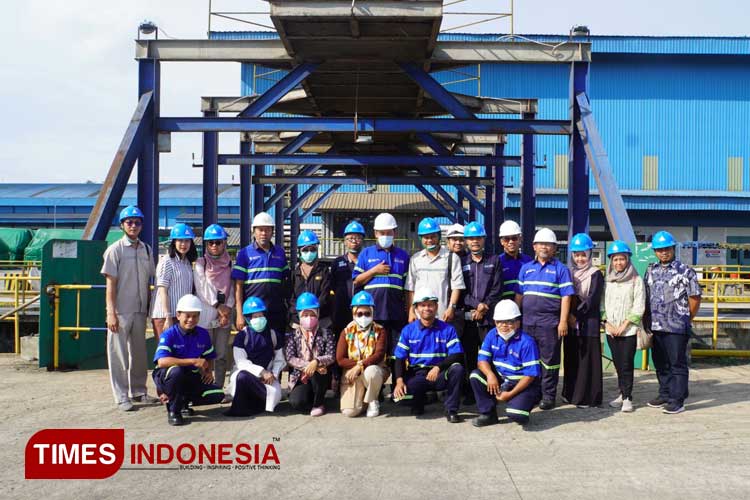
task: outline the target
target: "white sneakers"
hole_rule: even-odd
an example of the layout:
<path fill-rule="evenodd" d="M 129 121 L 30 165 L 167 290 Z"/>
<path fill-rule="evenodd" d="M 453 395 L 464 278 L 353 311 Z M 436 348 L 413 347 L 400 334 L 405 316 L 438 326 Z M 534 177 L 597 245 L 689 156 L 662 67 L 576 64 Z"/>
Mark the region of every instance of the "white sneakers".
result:
<path fill-rule="evenodd" d="M 371 418 L 379 416 L 380 413 L 379 402 L 378 400 L 375 400 L 369 403 L 368 402 L 368 406 L 366 414 L 367 417 Z"/>
<path fill-rule="evenodd" d="M 623 399 L 621 393 L 616 399 L 612 400 L 609 404 L 610 407 L 615 408 L 620 408 L 623 404 Z"/>
<path fill-rule="evenodd" d="M 621 408 L 621 412 L 629 413 L 634 411 L 634 407 L 631 399 L 623 399 L 621 393 L 616 399 L 612 400 L 609 404 L 610 407 L 615 408 Z"/>

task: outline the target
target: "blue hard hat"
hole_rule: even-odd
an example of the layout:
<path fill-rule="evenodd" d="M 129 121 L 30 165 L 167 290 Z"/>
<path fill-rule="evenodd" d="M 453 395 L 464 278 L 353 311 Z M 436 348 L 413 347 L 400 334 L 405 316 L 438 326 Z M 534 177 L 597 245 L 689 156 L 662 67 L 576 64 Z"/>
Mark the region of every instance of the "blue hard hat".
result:
<path fill-rule="evenodd" d="M 217 224 L 211 224 L 205 229 L 203 239 L 204 241 L 217 240 L 222 240 L 227 239 L 228 235 L 223 227 Z"/>
<path fill-rule="evenodd" d="M 464 231 L 464 238 L 482 237 L 486 237 L 486 232 L 484 226 L 477 222 L 471 222 L 465 226 Z"/>
<path fill-rule="evenodd" d="M 316 295 L 309 292 L 303 292 L 297 299 L 295 305 L 296 310 L 300 312 L 304 310 L 315 309 L 319 309 L 320 305 L 319 301 Z"/>
<path fill-rule="evenodd" d="M 572 237 L 568 249 L 571 252 L 579 252 L 586 251 L 590 250 L 594 248 L 594 244 L 592 240 L 588 234 L 582 233 L 578 233 Z"/>
<path fill-rule="evenodd" d="M 357 221 L 351 221 L 345 226 L 343 233 L 344 235 L 349 234 L 360 234 L 365 235 L 366 233 L 365 229 L 363 225 Z"/>
<path fill-rule="evenodd" d="M 124 208 L 120 213 L 119 218 L 120 222 L 128 218 L 139 218 L 144 219 L 144 215 L 138 207 L 131 205 Z"/>
<path fill-rule="evenodd" d="M 194 239 L 195 235 L 191 227 L 184 223 L 178 223 L 173 226 L 170 232 L 170 240 L 185 239 Z"/>
<path fill-rule="evenodd" d="M 317 236 L 313 231 L 309 230 L 303 230 L 299 235 L 297 241 L 297 246 L 301 247 L 313 245 L 319 245 L 319 240 Z"/>
<path fill-rule="evenodd" d="M 428 217 L 423 219 L 420 222 L 418 226 L 418 235 L 421 236 L 429 234 L 440 233 L 440 227 L 435 219 Z"/>
<path fill-rule="evenodd" d="M 615 240 L 610 246 L 606 253 L 608 257 L 615 254 L 625 253 L 632 256 L 632 251 L 627 243 L 621 240 Z"/>
<path fill-rule="evenodd" d="M 677 243 L 673 236 L 667 231 L 660 231 L 653 235 L 652 242 L 652 249 L 657 249 L 669 247 L 676 246 Z"/>
<path fill-rule="evenodd" d="M 262 312 L 266 312 L 266 306 L 264 302 L 261 298 L 257 297 L 249 297 L 243 302 L 242 312 L 244 316 L 249 316 L 255 313 Z"/>
<path fill-rule="evenodd" d="M 370 306 L 374 307 L 375 305 L 374 299 L 371 294 L 365 291 L 361 291 L 353 296 L 351 303 L 351 307 L 364 306 Z"/>

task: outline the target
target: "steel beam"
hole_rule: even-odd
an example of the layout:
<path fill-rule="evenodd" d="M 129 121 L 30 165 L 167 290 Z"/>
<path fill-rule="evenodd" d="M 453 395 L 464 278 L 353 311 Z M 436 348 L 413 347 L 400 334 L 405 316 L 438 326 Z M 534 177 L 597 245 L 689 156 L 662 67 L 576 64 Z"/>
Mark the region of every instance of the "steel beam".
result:
<path fill-rule="evenodd" d="M 495 199 L 493 204 L 494 212 L 493 222 L 494 226 L 491 231 L 493 240 L 497 242 L 500 226 L 504 220 L 504 169 L 501 167 L 488 167 L 494 169 L 494 195 Z M 505 143 L 499 143 L 495 145 L 495 155 L 502 156 L 504 152 Z M 498 252 L 502 249 L 496 244 L 496 248 Z"/>
<path fill-rule="evenodd" d="M 246 107 L 238 116 L 243 118 L 256 117 L 260 116 L 289 92 L 302 82 L 308 76 L 314 71 L 317 66 L 315 63 L 302 63 L 283 77 L 257 99 Z"/>
<path fill-rule="evenodd" d="M 420 184 L 414 184 L 414 187 L 424 195 L 442 215 L 449 219 L 454 224 L 457 220 L 457 216 L 453 213 L 446 209 L 444 205 L 438 200 L 428 191 L 424 185 Z"/>
<path fill-rule="evenodd" d="M 507 42 L 491 41 L 438 41 L 430 60 L 433 71 L 449 67 L 485 63 L 562 63 L 585 62 L 591 61 L 591 43 L 575 42 L 563 43 L 552 47 L 533 42 L 511 41 Z"/>
<path fill-rule="evenodd" d="M 588 233 L 589 221 L 589 166 L 585 149 L 582 141 L 581 132 L 575 128 L 569 139 L 569 169 L 568 206 L 568 241 L 575 233 Z M 571 65 L 569 88 L 569 112 L 572 123 L 576 124 L 581 120 L 579 106 L 576 102 L 576 96 L 580 94 L 586 95 L 588 88 L 588 63 L 576 63 Z"/>
<path fill-rule="evenodd" d="M 453 95 L 431 76 L 420 67 L 413 63 L 399 63 L 399 65 L 404 72 L 439 104 L 456 118 L 465 119 L 476 119 L 475 115 L 466 109 Z"/>
<path fill-rule="evenodd" d="M 478 208 L 472 203 L 469 203 L 469 213 L 468 222 L 475 221 L 477 218 L 477 212 Z M 477 196 L 477 187 L 474 183 L 469 185 L 469 191 L 475 199 Z M 469 173 L 470 178 L 477 178 L 477 171 L 472 169 Z M 484 207 L 480 203 L 480 206 L 479 210 Z"/>
<path fill-rule="evenodd" d="M 139 61 L 139 98 L 148 92 L 152 92 L 152 111 L 149 116 L 143 118 L 151 121 L 149 131 L 144 134 L 143 143 L 138 161 L 137 184 L 137 202 L 144 215 L 143 227 L 141 232 L 140 239 L 153 247 L 152 256 L 155 261 L 158 254 L 155 247 L 158 243 L 159 213 L 159 154 L 157 144 L 157 137 L 158 131 L 155 124 L 158 119 L 160 110 L 160 64 L 158 60 L 144 59 Z"/>
<path fill-rule="evenodd" d="M 584 147 L 596 181 L 600 199 L 609 225 L 614 237 L 634 245 L 636 241 L 634 231 L 619 190 L 593 115 L 586 93 L 580 93 L 575 97 L 580 113 L 580 118 L 578 125 Z"/>
<path fill-rule="evenodd" d="M 318 134 L 315 132 L 304 132 L 285 145 L 278 154 L 290 154 L 294 153 L 304 146 L 308 142 Z M 276 203 L 291 189 L 291 185 L 279 187 L 269 199 L 269 200 L 263 203 L 263 210 L 267 211 Z M 317 168 L 313 167 L 305 167 L 299 175 L 311 175 L 317 171 Z M 256 168 L 260 164 L 256 164 Z"/>
<path fill-rule="evenodd" d="M 274 237 L 276 246 L 283 248 L 284 238 L 284 204 L 283 197 L 280 197 L 274 206 L 274 214 L 275 228 Z M 280 177 L 283 171 L 278 168 L 275 171 L 275 177 Z M 283 186 L 277 184 L 274 189 L 277 191 Z"/>
<path fill-rule="evenodd" d="M 218 62 L 225 61 L 253 63 L 276 68 L 289 68 L 293 63 L 293 59 L 288 53 L 279 39 L 259 40 L 162 40 L 136 40 L 135 58 L 139 60 L 172 61 L 213 61 Z"/>
<path fill-rule="evenodd" d="M 303 193 L 299 196 L 298 185 L 292 185 L 290 200 L 290 205 L 284 212 L 284 218 L 290 217 L 300 209 L 305 200 L 306 200 L 318 191 L 317 189 L 318 185 L 314 185 L 309 188 Z"/>
<path fill-rule="evenodd" d="M 521 187 L 521 224 L 523 238 L 522 242 L 523 248 L 523 252 L 529 255 L 534 255 L 533 248 L 533 239 L 536 229 L 535 211 L 536 207 L 535 174 L 534 151 L 534 135 L 527 134 L 522 136 L 522 164 Z M 524 115 L 526 118 L 530 115 Z"/>
<path fill-rule="evenodd" d="M 300 217 L 302 221 L 309 216 L 327 199 L 337 190 L 341 187 L 341 184 L 334 184 L 315 201 L 308 209 L 304 211 Z"/>
<path fill-rule="evenodd" d="M 390 118 L 359 118 L 356 123 L 356 133 L 394 132 L 426 132 L 430 133 L 445 132 L 558 135 L 569 135 L 572 129 L 571 121 L 567 120 L 489 119 L 466 120 L 462 119 L 412 119 Z M 158 119 L 158 127 L 160 132 L 202 132 L 207 131 L 230 132 L 272 132 L 295 131 L 335 132 L 355 133 L 355 122 L 349 118 L 302 117 L 272 118 L 232 118 L 168 117 Z"/>
<path fill-rule="evenodd" d="M 250 244 L 252 240 L 251 232 L 252 204 L 251 192 L 252 184 L 252 170 L 249 168 L 244 168 L 239 171 L 240 179 L 240 245 L 243 248 Z M 240 150 L 241 154 L 250 154 L 252 145 L 251 141 L 240 141 Z"/>
<path fill-rule="evenodd" d="M 141 95 L 140 99 L 109 169 L 88 219 L 83 234 L 83 239 L 104 240 L 116 216 L 118 208 L 130 177 L 136 160 L 142 148 L 144 135 L 150 133 L 153 120 L 153 92 L 149 91 Z"/>
<path fill-rule="evenodd" d="M 257 154 L 248 156 L 225 154 L 219 156 L 219 163 L 225 165 L 240 165 L 253 164 L 276 165 L 302 165 L 317 164 L 325 166 L 390 166 L 394 165 L 415 166 L 499 166 L 516 163 L 518 159 L 514 157 L 507 159 L 501 156 L 439 155 L 325 155 L 303 154 Z M 441 170 L 449 173 L 445 168 Z"/>
<path fill-rule="evenodd" d="M 420 181 L 424 184 L 429 184 L 448 206 L 457 214 L 456 217 L 466 217 L 466 213 L 464 211 L 463 206 L 456 201 L 440 184 L 433 182 L 432 183 L 428 182 L 429 177 L 429 173 L 426 168 L 421 168 L 423 177 L 420 177 Z"/>
<path fill-rule="evenodd" d="M 330 184 L 334 182 L 344 185 L 361 184 L 367 184 L 384 185 L 388 184 L 401 185 L 412 185 L 417 180 L 427 184 L 459 186 L 473 184 L 492 187 L 495 181 L 491 178 L 483 177 L 474 179 L 465 177 L 419 176 L 410 175 L 400 176 L 321 176 L 305 176 L 295 175 L 291 176 L 275 175 L 273 176 L 258 176 L 253 179 L 253 184 Z"/>
<path fill-rule="evenodd" d="M 202 218 L 203 229 L 214 223 L 218 222 L 218 132 L 203 132 L 203 195 Z M 214 112 L 204 112 L 204 117 L 214 117 L 218 114 Z"/>
<path fill-rule="evenodd" d="M 485 208 L 483 213 L 484 217 L 484 227 L 488 235 L 485 239 L 485 250 L 494 255 L 497 238 L 492 233 L 495 226 L 494 199 L 494 180 L 490 185 L 485 186 Z M 491 169 L 489 172 L 484 172 L 487 174 L 492 175 Z M 486 166 L 484 170 L 489 170 Z"/>
<path fill-rule="evenodd" d="M 263 209 L 267 211 L 291 189 L 292 184 L 287 184 L 289 185 L 283 186 L 276 191 L 274 193 L 263 205 Z M 322 167 L 318 165 L 304 167 L 296 176 L 311 176 L 318 171 Z"/>
<path fill-rule="evenodd" d="M 299 186 L 295 186 L 291 189 L 290 196 L 290 207 L 285 211 L 284 218 L 288 217 L 290 221 L 290 262 L 294 263 L 296 260 L 298 252 L 297 238 L 296 237 L 300 231 L 300 219 L 297 205 L 299 197 Z M 292 205 L 295 208 L 292 210 Z"/>

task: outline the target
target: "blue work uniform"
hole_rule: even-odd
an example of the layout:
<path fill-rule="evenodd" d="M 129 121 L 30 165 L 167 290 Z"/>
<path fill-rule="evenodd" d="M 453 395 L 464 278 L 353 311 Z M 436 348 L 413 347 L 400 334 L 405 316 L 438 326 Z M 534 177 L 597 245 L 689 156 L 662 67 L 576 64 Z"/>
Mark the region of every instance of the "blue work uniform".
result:
<path fill-rule="evenodd" d="M 331 264 L 331 288 L 333 292 L 333 307 L 332 318 L 334 334 L 339 335 L 344 328 L 348 325 L 351 320 L 351 303 L 353 286 L 352 281 L 352 275 L 355 265 L 349 258 L 347 254 L 336 258 Z"/>
<path fill-rule="evenodd" d="M 268 251 L 263 250 L 255 241 L 238 252 L 236 262 L 232 269 L 231 278 L 243 282 L 243 301 L 252 296 L 261 298 L 267 306 L 266 316 L 270 327 L 277 331 L 286 331 L 287 315 L 285 302 L 291 295 L 290 270 L 283 248 L 272 245 Z"/>
<path fill-rule="evenodd" d="M 169 396 L 168 411 L 178 413 L 191 403 L 195 406 L 220 403 L 224 395 L 223 390 L 216 385 L 204 383 L 199 369 L 193 366 L 178 366 L 174 365 L 169 367 L 158 367 L 154 369 L 152 376 L 158 391 Z M 178 323 L 162 332 L 153 360 L 156 365 L 159 359 L 169 357 L 183 359 L 196 358 L 213 359 L 217 357 L 207 330 L 198 326 L 191 332 L 184 331 Z"/>
<path fill-rule="evenodd" d="M 520 252 L 516 259 L 504 251 L 500 257 L 502 268 L 502 278 L 503 282 L 502 291 L 502 299 L 507 299 L 514 300 L 515 294 L 520 293 L 518 275 L 523 264 L 534 261 L 531 257 Z"/>
<path fill-rule="evenodd" d="M 671 404 L 682 406 L 689 393 L 688 389 L 689 371 L 687 355 L 687 347 L 691 331 L 691 321 L 689 303 L 689 297 L 702 295 L 695 270 L 675 259 L 670 264 L 653 263 L 649 265 L 644 278 L 646 297 L 646 313 L 644 317 L 644 325 L 654 333 L 653 358 L 659 384 L 659 398 Z"/>
<path fill-rule="evenodd" d="M 536 342 L 539 350 L 542 369 L 541 387 L 544 400 L 554 401 L 559 377 L 561 341 L 558 336 L 557 327 L 560 321 L 561 303 L 562 297 L 575 295 L 569 268 L 554 258 L 543 264 L 536 259 L 523 265 L 519 272 L 519 288 L 522 295 L 522 320 L 523 328 Z"/>
<path fill-rule="evenodd" d="M 390 266 L 390 273 L 386 275 L 376 275 L 363 286 L 355 287 L 354 293 L 364 289 L 373 296 L 375 304 L 374 311 L 374 320 L 389 331 L 390 349 L 391 353 L 408 318 L 406 310 L 404 285 L 408 273 L 410 257 L 403 249 L 393 246 L 388 249 L 383 249 L 377 245 L 373 245 L 362 250 L 352 272 L 352 279 L 376 266 L 382 262 Z"/>
<path fill-rule="evenodd" d="M 510 420 L 523 424 L 528 421 L 531 409 L 541 400 L 540 367 L 539 352 L 534 339 L 523 331 L 517 331 L 507 342 L 494 328 L 487 335 L 479 351 L 478 360 L 489 363 L 498 378 L 502 391 L 510 391 L 520 379 L 526 376 L 535 377 L 529 386 L 506 403 L 506 414 Z M 483 414 L 490 414 L 496 407 L 496 397 L 487 392 L 487 378 L 478 368 L 470 374 L 470 382 L 475 398 L 479 412 Z"/>
<path fill-rule="evenodd" d="M 407 388 L 407 394 L 404 399 L 412 399 L 415 407 L 420 408 L 424 406 L 425 393 L 429 390 L 441 391 L 446 389 L 446 397 L 444 401 L 446 411 L 457 412 L 459 407 L 461 383 L 464 377 L 463 354 L 461 343 L 453 326 L 436 318 L 431 326 L 424 326 L 420 320 L 415 320 L 403 328 L 394 352 L 396 360 L 394 379 L 402 377 Z M 440 374 L 435 382 L 427 381 L 426 376 L 434 366 L 440 367 Z M 409 367 L 404 370 L 407 360 Z"/>

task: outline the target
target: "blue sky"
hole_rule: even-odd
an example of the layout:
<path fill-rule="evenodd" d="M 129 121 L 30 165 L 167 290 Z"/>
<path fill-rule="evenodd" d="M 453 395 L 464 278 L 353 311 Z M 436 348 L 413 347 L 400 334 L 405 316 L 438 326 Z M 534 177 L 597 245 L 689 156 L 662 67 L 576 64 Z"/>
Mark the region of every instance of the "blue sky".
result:
<path fill-rule="evenodd" d="M 206 38 L 208 0 L 132 0 L 125 2 L 74 0 L 63 2 L 28 0 L 7 3 L 6 9 L 4 62 L 0 67 L 0 78 L 6 119 L 0 122 L 0 182 L 102 182 L 136 104 L 137 66 L 133 58 L 136 27 L 144 19 L 151 19 L 162 28 L 162 37 Z M 713 36 L 749 36 L 748 3 L 737 0 L 691 1 L 664 0 L 596 1 L 515 0 L 515 33 L 566 33 L 573 24 L 588 24 L 593 34 Z M 199 96 L 239 94 L 239 63 L 175 63 L 162 65 L 162 115 L 199 115 Z M 161 155 L 161 182 L 200 182 L 200 170 L 191 168 L 193 154 L 200 158 L 201 142 L 198 134 L 172 134 L 172 153 Z M 470 0 L 448 7 L 446 11 L 505 11 L 511 1 Z M 258 0 L 214 0 L 214 10 L 267 10 L 267 4 Z M 237 153 L 238 136 L 234 134 L 222 134 L 220 141 L 221 152 Z M 467 31 L 509 31 L 508 22 L 498 21 L 490 25 L 480 25 Z M 236 167 L 222 169 L 220 182 L 229 182 Z M 464 21 L 448 17 L 443 24 L 451 26 Z M 244 25 L 224 24 L 225 29 L 242 30 Z M 259 15 L 257 22 L 270 23 Z"/>

